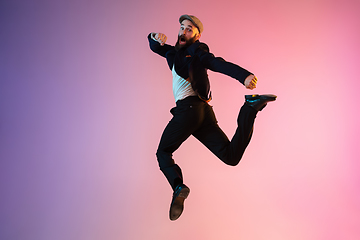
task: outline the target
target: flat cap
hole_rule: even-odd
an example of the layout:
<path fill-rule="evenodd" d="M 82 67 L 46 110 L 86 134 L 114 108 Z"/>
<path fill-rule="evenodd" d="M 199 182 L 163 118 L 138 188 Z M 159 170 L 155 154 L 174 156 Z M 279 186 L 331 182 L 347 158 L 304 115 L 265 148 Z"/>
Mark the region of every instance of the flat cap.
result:
<path fill-rule="evenodd" d="M 191 21 L 198 29 L 200 33 L 200 35 L 203 31 L 203 25 L 200 20 L 196 17 L 192 15 L 188 15 L 187 14 L 180 16 L 179 21 L 181 24 L 182 22 L 182 21 L 186 19 Z"/>

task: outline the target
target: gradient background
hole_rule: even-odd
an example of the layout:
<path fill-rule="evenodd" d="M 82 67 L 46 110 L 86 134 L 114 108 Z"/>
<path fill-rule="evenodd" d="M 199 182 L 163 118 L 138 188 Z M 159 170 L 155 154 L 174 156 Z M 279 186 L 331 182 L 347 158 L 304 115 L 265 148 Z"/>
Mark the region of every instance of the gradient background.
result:
<path fill-rule="evenodd" d="M 356 0 L 250 1 L 163 1 L 68 0 L 64 1 L 35 0 L 31 1 L 3 0 L 0 6 L 0 240 L 105 240 L 182 239 L 227 240 L 250 239 L 319 240 L 360 239 L 360 133 L 359 122 L 360 2 Z M 147 36 L 152 31 L 166 33 L 170 44 L 175 43 L 179 26 L 178 17 L 185 12 L 201 18 L 205 28 L 201 40 L 209 45 L 211 52 L 254 72 L 259 80 L 257 90 L 247 90 L 235 80 L 221 74 L 210 72 L 214 109 L 220 125 L 229 137 L 234 133 L 238 111 L 243 103 L 243 95 L 255 93 L 275 93 L 279 98 L 258 114 L 252 141 L 239 165 L 235 167 L 226 166 L 192 137 L 173 155 L 183 169 L 186 184 L 192 189 L 180 220 L 172 222 L 167 218 L 172 191 L 157 165 L 155 153 L 161 133 L 171 117 L 169 111 L 174 105 L 171 87 L 171 75 L 165 60 L 149 51 Z"/>

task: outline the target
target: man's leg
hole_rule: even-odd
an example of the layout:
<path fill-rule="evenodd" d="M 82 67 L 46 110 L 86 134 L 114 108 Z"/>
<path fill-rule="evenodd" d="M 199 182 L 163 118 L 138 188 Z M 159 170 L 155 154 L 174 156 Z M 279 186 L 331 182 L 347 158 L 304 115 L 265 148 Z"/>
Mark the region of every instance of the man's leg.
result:
<path fill-rule="evenodd" d="M 200 128 L 192 134 L 207 147 L 211 151 L 220 159 L 226 164 L 234 166 L 238 164 L 241 159 L 244 152 L 250 141 L 252 134 L 254 121 L 256 117 L 257 111 L 250 107 L 244 104 L 240 110 L 237 122 L 238 122 L 238 126 L 234 135 L 230 142 L 228 138 L 218 125 L 213 111 L 212 110 L 211 106 L 209 106 L 204 122 L 201 128 Z"/>
<path fill-rule="evenodd" d="M 196 97 L 190 97 L 177 102 L 177 106 L 171 110 L 173 117 L 163 132 L 157 152 L 157 157 L 161 171 L 164 173 L 172 188 L 174 190 L 170 208 L 169 216 L 171 220 L 175 220 L 179 218 L 183 211 L 184 205 L 184 201 L 187 197 L 190 191 L 190 190 L 187 186 L 183 184 L 183 179 L 180 167 L 176 164 L 172 158 L 172 153 L 177 150 L 180 146 L 201 124 L 204 118 L 203 115 L 203 105 L 206 104 Z"/>
<path fill-rule="evenodd" d="M 183 183 L 183 179 L 181 170 L 179 166 L 173 161 L 172 155 L 180 146 L 200 125 L 203 118 L 203 112 L 201 106 L 203 104 L 199 98 L 195 97 L 190 97 L 183 100 L 178 101 L 176 107 L 171 110 L 173 117 L 166 127 L 162 135 L 156 154 L 160 169 L 162 171 L 169 182 L 173 190 L 179 185 Z"/>
<path fill-rule="evenodd" d="M 250 141 L 252 136 L 254 123 L 257 113 L 265 107 L 267 103 L 276 99 L 276 95 L 247 95 L 245 104 L 241 107 L 237 121 L 238 125 L 235 134 L 230 142 L 218 125 L 213 111 L 210 105 L 206 112 L 205 119 L 201 128 L 192 134 L 220 159 L 226 164 L 234 166 L 238 164 L 242 157 L 244 152 Z"/>
<path fill-rule="evenodd" d="M 192 133 L 176 120 L 176 117 L 172 117 L 174 118 L 169 122 L 164 131 L 161 138 L 156 154 L 158 162 L 160 169 L 163 173 L 167 179 L 173 190 L 179 185 L 183 183 L 183 179 L 182 172 L 179 166 L 175 162 L 172 157 L 173 154 L 180 146 Z"/>

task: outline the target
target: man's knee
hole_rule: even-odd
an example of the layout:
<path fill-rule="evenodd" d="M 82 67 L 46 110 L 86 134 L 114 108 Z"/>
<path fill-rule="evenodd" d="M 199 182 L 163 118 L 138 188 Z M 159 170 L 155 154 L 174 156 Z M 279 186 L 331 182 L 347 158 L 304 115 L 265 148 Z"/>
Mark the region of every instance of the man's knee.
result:
<path fill-rule="evenodd" d="M 238 159 L 240 158 L 224 158 L 226 159 L 221 159 L 224 163 L 230 166 L 234 166 L 238 165 L 241 159 L 242 158 Z"/>
<path fill-rule="evenodd" d="M 237 166 L 240 161 L 233 161 L 226 163 L 227 165 L 232 166 Z"/>
<path fill-rule="evenodd" d="M 172 154 L 158 149 L 156 153 L 157 160 L 159 165 L 160 169 L 165 168 L 166 168 L 175 164 L 174 160 L 172 158 Z"/>

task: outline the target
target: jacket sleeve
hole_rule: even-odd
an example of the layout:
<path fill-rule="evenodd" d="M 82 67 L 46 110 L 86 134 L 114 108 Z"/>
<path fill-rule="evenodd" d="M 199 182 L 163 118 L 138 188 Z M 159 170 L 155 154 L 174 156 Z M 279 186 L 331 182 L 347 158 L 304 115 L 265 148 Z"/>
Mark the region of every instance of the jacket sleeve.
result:
<path fill-rule="evenodd" d="M 226 75 L 236 79 L 242 83 L 243 85 L 245 80 L 248 76 L 252 74 L 252 73 L 241 67 L 237 65 L 230 62 L 225 61 L 224 59 L 220 57 L 215 57 L 211 52 L 210 54 L 209 49 L 206 44 L 202 43 L 197 50 L 197 55 L 199 56 L 202 63 L 205 67 L 215 72 L 218 72 Z"/>
<path fill-rule="evenodd" d="M 148 36 L 148 39 L 150 48 L 153 52 L 158 54 L 163 57 L 166 57 L 166 55 L 169 51 L 173 50 L 174 47 L 170 45 L 166 44 L 165 43 L 162 47 L 160 43 L 156 41 L 151 38 L 151 32 Z"/>

